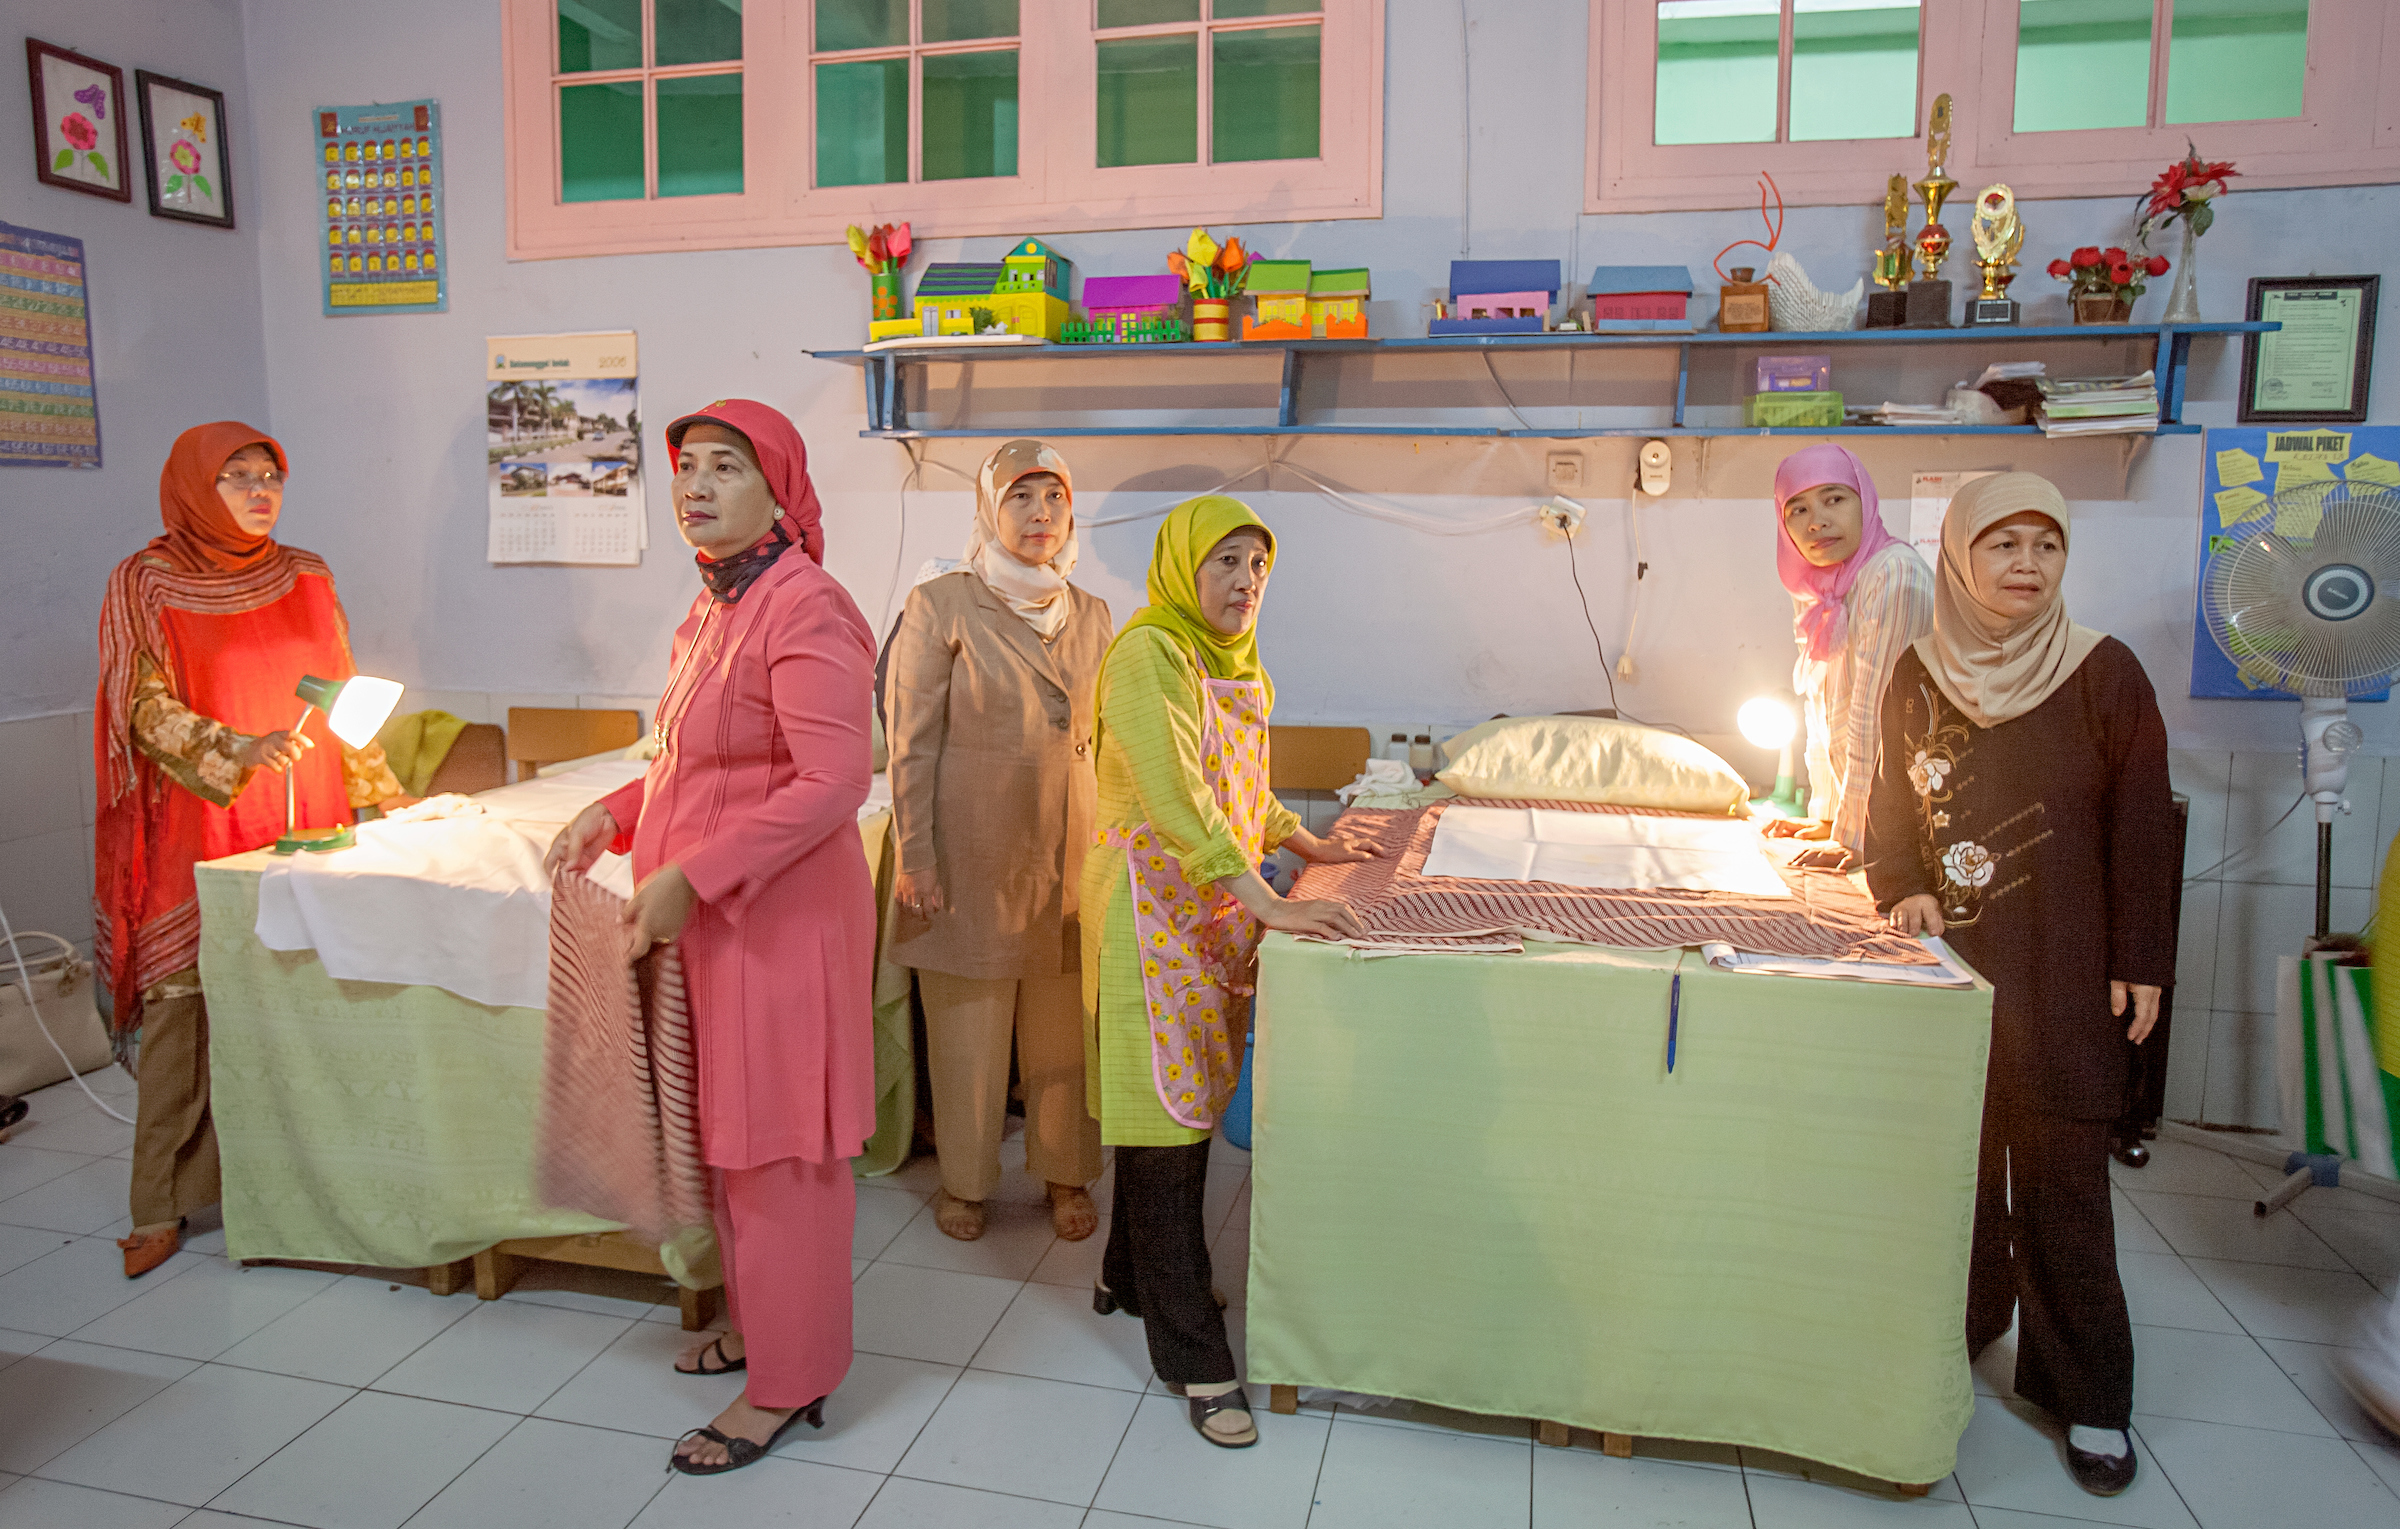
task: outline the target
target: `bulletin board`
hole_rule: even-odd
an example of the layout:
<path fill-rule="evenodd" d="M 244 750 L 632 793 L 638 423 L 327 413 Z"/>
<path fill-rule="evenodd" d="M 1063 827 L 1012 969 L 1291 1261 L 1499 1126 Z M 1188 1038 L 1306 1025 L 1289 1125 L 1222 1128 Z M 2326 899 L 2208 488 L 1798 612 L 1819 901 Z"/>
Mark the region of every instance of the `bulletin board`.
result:
<path fill-rule="evenodd" d="M 315 146 L 310 167 L 321 213 L 319 251 L 324 313 L 328 315 L 446 311 L 446 196 L 441 183 L 442 145 L 438 102 L 418 101 L 374 106 L 318 108 L 312 116 Z"/>
<path fill-rule="evenodd" d="M 2279 490 L 2310 482 L 2343 481 L 2400 489 L 2400 427 L 2313 427 L 2211 429 L 2207 434 L 2200 518 L 2202 567 L 2225 538 L 2225 527 L 2249 519 Z M 2194 644 L 2190 695 L 2202 698 L 2295 700 L 2295 693 L 2254 683 L 2241 675 L 2208 630 L 2196 586 Z M 2352 699 L 2388 700 L 2389 688 Z M 2284 535 L 2296 537 L 2297 528 L 2279 528 Z"/>

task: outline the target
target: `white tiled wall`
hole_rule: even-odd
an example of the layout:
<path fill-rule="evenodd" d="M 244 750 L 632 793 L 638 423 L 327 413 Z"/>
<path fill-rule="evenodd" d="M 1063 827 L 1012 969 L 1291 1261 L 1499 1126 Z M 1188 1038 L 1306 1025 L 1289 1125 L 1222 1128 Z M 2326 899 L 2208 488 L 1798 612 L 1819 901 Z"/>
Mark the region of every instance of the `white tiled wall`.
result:
<path fill-rule="evenodd" d="M 2314 927 L 2315 821 L 2311 803 L 2282 816 L 2300 794 L 2301 778 L 2295 753 L 2170 752 L 2173 785 L 2192 799 L 2186 857 L 2184 899 L 2166 1109 L 2169 1118 L 2269 1128 L 2278 1127 L 2272 1033 L 2276 958 L 2298 954 Z M 2372 917 L 2384 850 L 2400 827 L 2400 760 L 2365 758 L 2352 763 L 2346 793 L 2354 811 L 2333 824 L 2331 924 L 2336 931 L 2361 931 Z"/>

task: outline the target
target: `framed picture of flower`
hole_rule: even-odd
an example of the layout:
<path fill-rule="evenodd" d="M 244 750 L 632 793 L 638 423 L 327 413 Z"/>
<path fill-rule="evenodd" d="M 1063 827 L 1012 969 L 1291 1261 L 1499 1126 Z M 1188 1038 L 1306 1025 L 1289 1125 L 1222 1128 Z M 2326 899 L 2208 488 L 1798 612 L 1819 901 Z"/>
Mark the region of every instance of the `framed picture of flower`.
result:
<path fill-rule="evenodd" d="M 151 214 L 229 229 L 236 225 L 226 142 L 224 98 L 217 90 L 139 69 L 135 72 Z"/>
<path fill-rule="evenodd" d="M 123 72 L 114 66 L 28 37 L 26 43 L 38 178 L 45 184 L 130 203 Z"/>

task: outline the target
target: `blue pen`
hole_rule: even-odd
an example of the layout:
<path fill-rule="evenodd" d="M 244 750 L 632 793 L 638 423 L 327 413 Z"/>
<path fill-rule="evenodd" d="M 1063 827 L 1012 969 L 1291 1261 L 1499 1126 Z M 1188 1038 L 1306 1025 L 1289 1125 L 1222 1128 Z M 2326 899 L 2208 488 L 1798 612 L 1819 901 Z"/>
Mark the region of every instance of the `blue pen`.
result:
<path fill-rule="evenodd" d="M 1669 1075 L 1673 1073 L 1676 1055 L 1680 992 L 1680 972 L 1671 975 L 1669 1022 L 1666 1051 L 1666 1069 Z"/>

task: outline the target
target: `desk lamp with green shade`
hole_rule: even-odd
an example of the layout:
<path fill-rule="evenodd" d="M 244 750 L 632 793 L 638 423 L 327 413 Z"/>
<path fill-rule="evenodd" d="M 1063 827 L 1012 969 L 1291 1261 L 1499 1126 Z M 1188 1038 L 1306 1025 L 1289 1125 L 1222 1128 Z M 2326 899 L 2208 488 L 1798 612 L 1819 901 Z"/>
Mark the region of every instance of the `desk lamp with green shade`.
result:
<path fill-rule="evenodd" d="M 1758 748 L 1779 750 L 1777 779 L 1771 794 L 1751 802 L 1754 817 L 1796 818 L 1804 816 L 1804 801 L 1796 781 L 1793 740 L 1798 724 L 1790 706 L 1777 698 L 1761 696 L 1744 703 L 1737 712 L 1737 726 L 1745 739 Z"/>
<path fill-rule="evenodd" d="M 290 731 L 298 735 L 313 711 L 323 710 L 333 735 L 352 748 L 362 748 L 372 740 L 395 707 L 404 689 L 400 682 L 360 675 L 344 681 L 329 681 L 306 675 L 299 683 L 295 693 L 307 704 Z M 286 830 L 272 848 L 278 856 L 300 851 L 323 852 L 347 847 L 357 842 L 354 827 L 347 824 L 328 829 L 301 829 L 297 823 L 295 771 L 289 767 L 284 771 L 286 786 Z"/>

